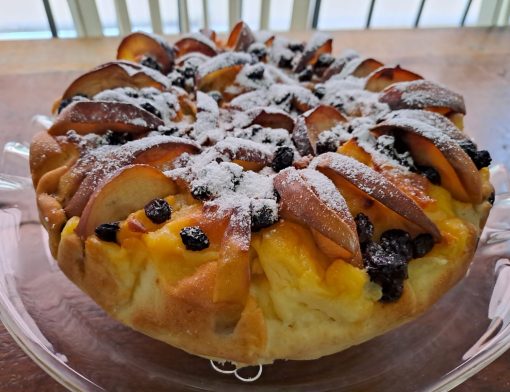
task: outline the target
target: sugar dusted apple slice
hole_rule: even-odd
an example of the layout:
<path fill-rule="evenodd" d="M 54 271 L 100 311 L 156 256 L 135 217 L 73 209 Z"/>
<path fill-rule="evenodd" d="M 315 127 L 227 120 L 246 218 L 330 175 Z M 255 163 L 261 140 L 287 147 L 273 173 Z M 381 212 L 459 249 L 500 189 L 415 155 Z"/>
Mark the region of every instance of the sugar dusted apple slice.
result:
<path fill-rule="evenodd" d="M 366 77 L 373 72 L 380 68 L 384 66 L 384 64 L 377 60 L 372 58 L 358 58 L 353 59 L 346 64 L 343 68 L 340 74 L 343 76 L 347 76 L 351 75 L 355 77 L 362 78 Z"/>
<path fill-rule="evenodd" d="M 124 219 L 131 213 L 142 208 L 150 201 L 156 198 L 161 198 L 176 193 L 176 184 L 159 170 L 147 165 L 130 165 L 119 170 L 110 177 L 93 193 L 84 209 L 76 230 L 77 234 L 84 239 L 93 234 L 97 226 L 104 223 L 110 223 Z"/>
<path fill-rule="evenodd" d="M 175 53 L 172 47 L 160 37 L 150 34 L 142 32 L 134 32 L 125 37 L 121 42 L 117 51 L 117 59 L 126 60 L 144 64 L 144 62 L 153 61 L 157 63 L 160 72 L 167 74 L 172 68 L 175 57 Z"/>
<path fill-rule="evenodd" d="M 250 140 L 232 137 L 228 137 L 215 145 L 215 149 L 221 154 L 225 155 L 233 162 L 240 165 L 246 170 L 250 170 L 257 171 L 268 165 L 272 162 L 273 155 L 270 149 L 263 144 L 254 142 Z"/>
<path fill-rule="evenodd" d="M 353 51 L 348 51 L 350 52 L 345 53 L 340 57 L 335 59 L 331 65 L 323 72 L 322 76 L 322 80 L 325 81 L 329 79 L 333 76 L 337 74 L 341 73 L 345 66 L 353 60 L 359 58 L 359 54 Z"/>
<path fill-rule="evenodd" d="M 249 254 L 251 239 L 251 215 L 249 206 L 240 205 L 232 209 L 229 215 L 227 226 L 222 238 L 213 295 L 213 301 L 217 303 L 225 303 L 239 305 L 240 309 L 244 308 L 249 295 L 250 279 L 250 259 Z"/>
<path fill-rule="evenodd" d="M 83 135 L 91 133 L 102 134 L 109 130 L 116 132 L 125 132 L 137 134 L 156 129 L 164 124 L 162 120 L 151 113 L 134 105 L 127 103 L 104 101 L 78 101 L 72 103 L 62 110 L 52 126 L 48 131 L 49 134 L 54 136 L 66 134 L 69 130 L 73 130 L 79 134 Z"/>
<path fill-rule="evenodd" d="M 460 201 L 476 203 L 482 202 L 481 183 L 480 174 L 472 160 L 458 144 L 459 140 L 454 140 L 448 133 L 433 126 L 428 123 L 404 116 L 390 118 L 382 122 L 372 129 L 374 133 L 379 134 L 391 132 L 399 134 L 408 147 L 415 163 L 419 165 L 430 166 L 439 172 L 442 186 L 449 190 L 453 197 Z"/>
<path fill-rule="evenodd" d="M 347 261 L 356 266 L 362 268 L 359 242 L 354 221 L 343 198 L 334 185 L 327 177 L 317 171 L 308 169 L 300 170 L 290 167 L 279 172 L 274 178 L 274 186 L 280 196 L 280 217 L 292 220 L 309 227 L 319 234 L 317 243 L 327 254 L 333 252 L 338 255 L 338 247 L 343 248 L 341 253 Z"/>
<path fill-rule="evenodd" d="M 383 67 L 373 72 L 369 75 L 365 84 L 365 89 L 369 91 L 376 92 L 380 92 L 393 83 L 410 81 L 423 79 L 423 77 L 419 75 L 408 70 L 404 69 L 398 65 L 394 67 Z"/>
<path fill-rule="evenodd" d="M 338 110 L 333 107 L 325 105 L 321 105 L 306 112 L 297 118 L 295 127 L 292 134 L 292 138 L 297 148 L 301 155 L 316 154 L 316 145 L 320 134 L 324 131 L 329 130 L 342 123 L 347 121 L 343 115 Z"/>
<path fill-rule="evenodd" d="M 199 66 L 197 72 L 197 88 L 202 91 L 206 92 L 211 91 L 218 91 L 223 93 L 227 87 L 233 84 L 238 74 L 244 65 L 251 62 L 251 57 L 248 53 L 232 52 L 227 52 L 218 55 Z"/>
<path fill-rule="evenodd" d="M 392 110 L 405 109 L 421 109 L 441 112 L 443 114 L 448 114 L 445 112 L 451 112 L 465 114 L 466 112 L 464 101 L 462 96 L 444 87 L 429 81 L 423 80 L 417 80 L 413 81 L 396 83 L 385 88 L 380 94 L 379 101 L 383 102 L 388 104 Z"/>
<path fill-rule="evenodd" d="M 282 129 L 287 129 L 290 133 L 294 129 L 295 123 L 293 118 L 283 110 L 271 107 L 267 107 L 261 108 L 260 107 L 249 110 L 245 113 L 250 120 L 246 126 L 259 125 L 265 128 Z"/>
<path fill-rule="evenodd" d="M 101 65 L 74 80 L 64 93 L 62 99 L 69 99 L 76 95 L 80 95 L 91 98 L 100 92 L 106 90 L 123 87 L 139 88 L 152 87 L 161 90 L 167 88 L 169 84 L 167 79 L 162 75 L 147 67 L 132 62 L 124 61 L 116 61 Z"/>
<path fill-rule="evenodd" d="M 294 72 L 298 73 L 302 71 L 309 65 L 314 65 L 322 54 L 330 54 L 332 51 L 332 44 L 333 40 L 329 35 L 322 33 L 316 33 L 310 40 L 307 44 L 305 48 L 301 57 L 297 63 L 294 68 Z"/>
<path fill-rule="evenodd" d="M 88 200 L 103 180 L 121 168 L 129 165 L 144 164 L 163 170 L 171 169 L 173 161 L 183 153 L 194 154 L 200 152 L 200 147 L 194 142 L 187 139 L 169 136 L 156 136 L 129 142 L 115 150 L 107 150 L 103 153 L 86 157 L 73 168 L 69 178 L 64 177 L 64 181 L 69 182 L 70 192 L 67 192 L 68 201 L 65 206 L 65 210 L 68 216 L 80 216 Z"/>
<path fill-rule="evenodd" d="M 200 33 L 192 33 L 186 35 L 182 38 L 175 42 L 174 46 L 177 50 L 179 58 L 180 57 L 192 52 L 196 52 L 201 53 L 209 57 L 217 56 L 217 49 L 215 43 L 205 35 Z"/>
<path fill-rule="evenodd" d="M 365 194 L 379 202 L 407 220 L 433 236 L 436 241 L 440 240 L 441 236 L 439 231 L 435 224 L 426 216 L 421 208 L 410 198 L 389 181 L 381 174 L 352 158 L 336 153 L 325 153 L 315 158 L 309 166 L 321 172 L 334 181 L 341 191 L 344 182 L 351 184 Z"/>
<path fill-rule="evenodd" d="M 199 33 L 203 35 L 209 39 L 214 42 L 216 42 L 217 38 L 217 35 L 215 31 L 211 29 L 205 28 L 201 28 L 199 31 Z"/>
<path fill-rule="evenodd" d="M 227 40 L 226 47 L 234 51 L 247 51 L 250 45 L 255 42 L 255 38 L 253 33 L 248 25 L 244 21 L 239 21 L 233 28 Z"/>

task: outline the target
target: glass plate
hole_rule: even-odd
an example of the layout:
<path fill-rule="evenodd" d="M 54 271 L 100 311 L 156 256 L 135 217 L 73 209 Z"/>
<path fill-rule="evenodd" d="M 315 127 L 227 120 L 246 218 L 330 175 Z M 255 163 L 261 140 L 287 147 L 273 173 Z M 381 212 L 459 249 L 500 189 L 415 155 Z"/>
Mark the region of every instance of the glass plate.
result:
<path fill-rule="evenodd" d="M 65 277 L 47 250 L 47 235 L 39 223 L 26 161 L 27 146 L 20 143 L 7 143 L 0 161 L 0 211 L 0 318 L 14 339 L 27 354 L 59 382 L 71 390 L 141 390 L 272 391 L 287 388 L 293 391 L 394 391 L 397 385 L 399 390 L 446 391 L 461 383 L 500 356 L 510 345 L 510 300 L 510 264 L 506 258 L 510 255 L 510 198 L 508 174 L 502 166 L 492 168 L 493 181 L 497 192 L 495 205 L 469 272 L 466 277 L 423 316 L 389 333 L 343 352 L 312 361 L 280 361 L 264 368 L 261 377 L 253 383 L 242 383 L 236 376 L 217 373 L 208 361 L 188 354 L 138 333 L 109 318 L 100 308 Z M 248 368 L 239 372 L 248 377 L 257 373 L 258 369 Z"/>

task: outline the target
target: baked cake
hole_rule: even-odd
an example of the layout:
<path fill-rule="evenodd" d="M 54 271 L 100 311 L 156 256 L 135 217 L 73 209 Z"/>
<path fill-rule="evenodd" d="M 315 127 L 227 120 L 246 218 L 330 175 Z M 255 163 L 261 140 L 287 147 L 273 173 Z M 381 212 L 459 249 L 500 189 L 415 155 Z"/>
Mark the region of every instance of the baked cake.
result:
<path fill-rule="evenodd" d="M 116 60 L 99 66 L 73 81 L 53 107 L 54 120 L 50 128 L 34 136 L 30 153 L 30 166 L 42 223 L 48 232 L 51 251 L 63 272 L 112 317 L 142 333 L 201 357 L 235 362 L 238 366 L 270 363 L 277 359 L 313 359 L 342 350 L 377 336 L 421 314 L 466 274 L 494 198 L 487 167 L 491 160 L 488 151 L 481 151 L 463 131 L 464 102 L 462 96 L 413 72 L 347 51 L 333 57 L 331 37 L 317 33 L 307 44 L 266 33 L 253 33 L 245 23 L 239 22 L 224 42 L 209 30 L 183 36 L 172 45 L 157 37 L 138 31 L 121 40 Z"/>

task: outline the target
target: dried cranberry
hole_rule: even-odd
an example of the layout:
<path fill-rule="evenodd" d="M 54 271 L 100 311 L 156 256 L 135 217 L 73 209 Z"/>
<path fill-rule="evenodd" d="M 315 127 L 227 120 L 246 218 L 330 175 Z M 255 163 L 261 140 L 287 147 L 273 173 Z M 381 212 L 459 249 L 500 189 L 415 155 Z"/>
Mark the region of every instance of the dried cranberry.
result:
<path fill-rule="evenodd" d="M 277 222 L 278 218 L 270 207 L 266 205 L 262 205 L 261 208 L 257 209 L 256 211 L 252 211 L 251 231 L 257 232 L 264 228 L 268 227 L 272 225 Z"/>
<path fill-rule="evenodd" d="M 413 258 L 419 258 L 424 256 L 433 248 L 434 244 L 434 240 L 431 235 L 427 233 L 423 233 L 414 238 L 412 242 L 413 254 Z"/>
<path fill-rule="evenodd" d="M 354 219 L 356 224 L 357 233 L 359 238 L 360 243 L 365 243 L 371 240 L 373 235 L 374 229 L 373 225 L 370 221 L 368 217 L 362 213 L 358 213 Z"/>
<path fill-rule="evenodd" d="M 149 102 L 145 102 L 140 105 L 143 109 L 160 118 L 161 119 L 162 117 L 161 112 L 157 109 L 150 103 Z"/>
<path fill-rule="evenodd" d="M 298 80 L 302 82 L 309 81 L 311 80 L 313 76 L 313 72 L 311 68 L 309 67 L 308 67 L 298 74 Z"/>
<path fill-rule="evenodd" d="M 338 148 L 339 144 L 339 141 L 331 138 L 326 138 L 328 139 L 322 139 L 317 142 L 316 147 L 316 151 L 317 155 L 319 155 L 328 152 L 336 152 Z"/>
<path fill-rule="evenodd" d="M 141 61 L 140 64 L 158 71 L 161 72 L 162 70 L 161 66 L 153 57 L 149 56 L 144 56 Z"/>
<path fill-rule="evenodd" d="M 380 240 L 380 244 L 385 251 L 389 253 L 396 253 L 404 257 L 408 261 L 413 258 L 413 246 L 410 234 L 409 233 L 399 229 L 392 229 L 384 232 L 381 236 Z"/>

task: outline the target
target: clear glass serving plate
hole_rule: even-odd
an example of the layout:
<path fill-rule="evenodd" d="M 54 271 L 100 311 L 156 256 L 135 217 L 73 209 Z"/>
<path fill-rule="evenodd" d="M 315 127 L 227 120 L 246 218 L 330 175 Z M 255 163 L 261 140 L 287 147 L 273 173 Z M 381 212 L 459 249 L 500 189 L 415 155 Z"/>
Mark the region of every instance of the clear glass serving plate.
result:
<path fill-rule="evenodd" d="M 269 391 L 287 389 L 294 391 L 394 391 L 397 385 L 399 390 L 445 391 L 453 388 L 496 359 L 510 346 L 510 264 L 506 258 L 510 256 L 510 184 L 506 170 L 500 166 L 492 168 L 493 182 L 497 191 L 496 201 L 470 270 L 466 277 L 423 316 L 389 333 L 343 352 L 312 361 L 280 361 L 265 367 L 259 379 L 251 383 L 244 383 L 233 375 L 221 374 L 214 370 L 208 361 L 188 354 L 138 333 L 109 318 L 100 308 L 65 277 L 48 251 L 46 234 L 39 222 L 26 160 L 27 146 L 21 143 L 7 143 L 0 161 L 0 318 L 13 338 L 26 353 L 56 380 L 71 390 L 146 391 L 171 390 L 232 391 Z M 249 377 L 259 370 L 247 368 L 238 375 Z"/>

